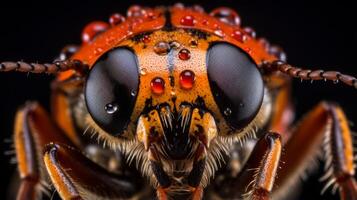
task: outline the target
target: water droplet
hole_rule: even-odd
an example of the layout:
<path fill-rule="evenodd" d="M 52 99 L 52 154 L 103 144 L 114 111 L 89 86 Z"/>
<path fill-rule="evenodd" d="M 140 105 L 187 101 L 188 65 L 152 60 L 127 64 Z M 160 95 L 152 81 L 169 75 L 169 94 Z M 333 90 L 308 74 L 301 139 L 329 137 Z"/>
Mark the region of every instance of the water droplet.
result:
<path fill-rule="evenodd" d="M 159 95 L 164 93 L 165 87 L 165 83 L 163 79 L 159 77 L 154 78 L 151 82 L 151 89 L 153 93 Z"/>
<path fill-rule="evenodd" d="M 250 27 L 246 27 L 243 29 L 246 34 L 253 38 L 257 37 L 256 36 L 256 33 L 254 29 Z"/>
<path fill-rule="evenodd" d="M 187 49 L 182 49 L 180 50 L 178 55 L 181 60 L 186 60 L 190 59 L 191 55 L 189 50 Z"/>
<path fill-rule="evenodd" d="M 238 41 L 243 43 L 247 40 L 247 36 L 239 30 L 235 30 L 231 35 L 234 39 Z"/>
<path fill-rule="evenodd" d="M 109 24 L 108 24 L 105 22 L 100 21 L 96 21 L 87 25 L 83 30 L 82 35 L 82 39 L 83 43 L 88 43 L 92 41 L 97 35 L 105 31 L 109 28 Z"/>
<path fill-rule="evenodd" d="M 137 5 L 134 5 L 130 7 L 127 12 L 127 16 L 130 17 L 138 17 L 143 15 L 144 11 L 141 7 Z"/>
<path fill-rule="evenodd" d="M 169 42 L 170 47 L 174 49 L 178 49 L 181 45 L 179 42 L 175 41 L 170 41 L 172 42 Z"/>
<path fill-rule="evenodd" d="M 193 10 L 198 12 L 203 13 L 204 11 L 203 7 L 199 5 L 194 5 L 193 8 Z"/>
<path fill-rule="evenodd" d="M 137 95 L 137 91 L 133 90 L 131 92 L 131 96 L 136 96 Z"/>
<path fill-rule="evenodd" d="M 270 45 L 271 44 L 267 41 L 268 40 L 264 38 L 260 38 L 258 41 L 261 45 L 262 46 L 266 49 L 264 50 L 267 50 L 268 52 Z"/>
<path fill-rule="evenodd" d="M 119 110 L 119 107 L 117 103 L 109 103 L 107 104 L 106 104 L 104 108 L 107 113 L 109 114 L 113 114 Z"/>
<path fill-rule="evenodd" d="M 217 35 L 219 37 L 223 38 L 225 36 L 224 32 L 220 29 L 216 30 L 215 29 L 214 34 Z"/>
<path fill-rule="evenodd" d="M 140 70 L 140 74 L 143 76 L 147 74 L 147 69 L 146 68 L 143 68 Z"/>
<path fill-rule="evenodd" d="M 224 111 L 224 115 L 229 116 L 232 114 L 232 110 L 230 108 L 226 108 Z"/>
<path fill-rule="evenodd" d="M 193 72 L 189 70 L 184 70 L 186 71 L 181 72 L 180 77 L 180 84 L 183 89 L 187 89 L 187 90 L 192 88 L 194 84 L 195 80 L 195 76 L 194 72 Z"/>
<path fill-rule="evenodd" d="M 147 10 L 146 13 L 145 17 L 150 20 L 156 19 L 157 17 L 154 12 L 155 11 L 149 10 Z"/>
<path fill-rule="evenodd" d="M 111 15 L 109 19 L 109 23 L 113 26 L 120 24 L 125 21 L 125 17 L 118 13 L 115 13 Z"/>
<path fill-rule="evenodd" d="M 185 8 L 184 4 L 179 2 L 180 3 L 175 3 L 174 6 L 176 8 L 180 8 L 181 9 Z"/>
<path fill-rule="evenodd" d="M 287 58 L 285 53 L 281 47 L 274 45 L 272 45 L 269 49 L 269 53 L 275 56 L 280 60 L 282 61 L 286 61 Z"/>
<path fill-rule="evenodd" d="M 195 21 L 194 17 L 190 15 L 188 15 L 184 16 L 180 21 L 180 24 L 186 26 L 194 26 L 195 22 Z"/>
<path fill-rule="evenodd" d="M 210 15 L 225 23 L 227 23 L 233 25 L 239 26 L 241 23 L 241 21 L 239 15 L 233 10 L 229 8 L 225 7 L 221 7 L 214 10 L 210 13 Z"/>
<path fill-rule="evenodd" d="M 169 52 L 171 48 L 169 44 L 165 42 L 158 42 L 154 47 L 154 52 L 158 54 L 159 55 L 166 55 L 168 52 L 169 54 Z"/>
<path fill-rule="evenodd" d="M 207 26 L 209 24 L 208 20 L 204 19 L 202 22 L 202 24 Z"/>
<path fill-rule="evenodd" d="M 339 80 L 333 80 L 334 85 L 335 84 L 338 84 L 339 82 Z"/>
<path fill-rule="evenodd" d="M 96 55 L 100 55 L 103 51 L 103 49 L 99 47 L 95 49 L 94 54 Z"/>
<path fill-rule="evenodd" d="M 127 29 L 126 34 L 129 36 L 133 34 L 133 31 L 132 30 L 128 30 Z M 133 28 L 130 26 L 129 26 L 129 29 Z"/>
<path fill-rule="evenodd" d="M 78 46 L 74 45 L 68 45 L 64 47 L 61 51 L 59 58 L 61 60 L 65 60 L 69 58 L 78 51 Z"/>
<path fill-rule="evenodd" d="M 151 40 L 149 35 L 144 35 L 142 39 L 142 42 L 146 44 L 150 42 L 150 40 Z"/>

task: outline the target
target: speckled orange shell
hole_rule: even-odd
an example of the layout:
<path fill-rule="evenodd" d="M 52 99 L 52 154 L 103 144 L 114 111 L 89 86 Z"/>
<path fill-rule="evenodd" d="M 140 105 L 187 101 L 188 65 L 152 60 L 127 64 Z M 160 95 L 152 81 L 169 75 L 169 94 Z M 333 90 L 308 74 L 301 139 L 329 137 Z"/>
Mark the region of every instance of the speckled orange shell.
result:
<path fill-rule="evenodd" d="M 109 50 L 117 46 L 124 41 L 138 34 L 163 29 L 167 20 L 171 20 L 172 28 L 183 29 L 194 29 L 206 32 L 218 36 L 217 41 L 224 41 L 236 45 L 248 53 L 256 63 L 258 65 L 265 61 L 272 61 L 277 59 L 275 56 L 269 53 L 264 43 L 260 40 L 250 36 L 240 25 L 233 25 L 222 21 L 217 18 L 197 9 L 178 6 L 174 6 L 169 8 L 158 7 L 153 9 L 149 8 L 141 8 L 137 6 L 134 6 L 128 9 L 128 16 L 125 21 L 116 25 L 108 26 L 108 29 L 99 33 L 91 42 L 84 42 L 79 50 L 72 58 L 80 60 L 85 63 L 90 67 L 96 62 L 98 58 Z M 61 73 L 58 77 L 58 80 L 64 80 L 70 77 L 74 74 L 74 70 Z M 182 23 L 181 20 L 187 16 L 193 17 L 193 24 L 189 25 Z M 242 33 L 246 39 L 244 41 L 236 39 L 234 36 L 235 31 Z M 170 19 L 165 18 L 165 10 L 170 11 Z M 99 22 L 103 28 L 103 22 Z"/>

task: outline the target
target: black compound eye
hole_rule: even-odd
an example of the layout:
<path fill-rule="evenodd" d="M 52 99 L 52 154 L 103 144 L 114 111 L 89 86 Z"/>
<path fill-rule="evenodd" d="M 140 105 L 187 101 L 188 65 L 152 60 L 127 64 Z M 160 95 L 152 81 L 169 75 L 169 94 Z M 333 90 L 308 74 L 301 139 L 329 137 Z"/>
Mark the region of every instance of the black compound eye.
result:
<path fill-rule="evenodd" d="M 139 81 L 138 65 L 136 55 L 131 50 L 124 48 L 117 48 L 108 52 L 99 59 L 90 71 L 85 88 L 85 96 L 87 108 L 94 121 L 105 131 L 113 135 L 117 135 L 121 134 L 128 124 L 132 113 L 135 102 L 135 95 L 138 89 Z"/>
<path fill-rule="evenodd" d="M 216 102 L 225 119 L 233 128 L 238 129 L 243 128 L 254 119 L 261 106 L 264 93 L 264 88 L 262 78 L 253 60 L 242 50 L 234 46 L 227 43 L 214 43 L 209 49 L 207 55 L 207 67 L 210 86 Z"/>

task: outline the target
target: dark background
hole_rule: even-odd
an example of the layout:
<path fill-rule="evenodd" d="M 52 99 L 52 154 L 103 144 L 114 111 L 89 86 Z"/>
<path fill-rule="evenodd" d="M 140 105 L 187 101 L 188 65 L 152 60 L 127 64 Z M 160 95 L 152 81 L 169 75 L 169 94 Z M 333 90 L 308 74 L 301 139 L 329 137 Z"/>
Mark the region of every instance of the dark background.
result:
<path fill-rule="evenodd" d="M 354 6 L 344 1 L 327 2 L 317 5 L 302 1 L 280 2 L 276 1 L 220 0 L 202 3 L 191 1 L 185 4 L 199 3 L 208 11 L 218 6 L 228 6 L 238 11 L 242 19 L 243 26 L 251 26 L 255 28 L 259 37 L 264 36 L 272 43 L 281 45 L 285 49 L 290 63 L 300 66 L 308 66 L 313 69 L 336 69 L 349 74 L 357 75 L 356 55 L 357 39 L 356 23 L 357 13 Z M 106 20 L 111 13 L 118 12 L 125 14 L 128 5 L 127 1 L 115 0 L 83 3 L 71 1 L 51 1 L 47 4 L 39 3 L 24 4 L 16 1 L 0 6 L 0 61 L 11 60 L 16 61 L 22 59 L 26 61 L 50 62 L 57 56 L 61 48 L 67 44 L 79 44 L 81 31 L 85 24 L 94 20 Z M 42 75 L 11 73 L 2 73 L 0 77 L 0 126 L 1 152 L 10 151 L 10 145 L 1 141 L 11 137 L 14 117 L 16 110 L 28 100 L 37 100 L 47 108 L 49 104 L 49 84 L 52 76 Z M 294 84 L 294 100 L 297 107 L 297 115 L 300 116 L 322 100 L 336 101 L 343 107 L 351 121 L 357 123 L 356 103 L 357 97 L 357 90 L 342 85 L 322 82 L 312 84 L 296 80 Z M 315 172 L 303 185 L 303 191 L 299 199 L 338 199 L 336 195 L 331 197 L 330 192 L 320 197 L 319 194 L 324 184 L 318 182 L 319 172 Z M 2 190 L 6 189 L 10 178 L 17 166 L 8 164 L 11 156 L 6 156 L 2 153 L 0 163 L 1 167 L 0 178 Z M 135 3 L 151 6 L 160 4 L 173 5 L 172 1 L 135 1 Z M 1 195 L 6 193 L 1 190 Z"/>

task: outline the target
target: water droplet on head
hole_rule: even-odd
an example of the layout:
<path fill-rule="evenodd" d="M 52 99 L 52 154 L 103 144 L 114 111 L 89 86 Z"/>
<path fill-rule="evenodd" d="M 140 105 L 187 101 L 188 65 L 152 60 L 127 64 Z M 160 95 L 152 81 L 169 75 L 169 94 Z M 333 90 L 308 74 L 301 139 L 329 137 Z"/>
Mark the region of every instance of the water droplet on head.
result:
<path fill-rule="evenodd" d="M 150 42 L 150 36 L 148 35 L 144 35 L 142 39 L 142 42 L 146 44 Z"/>
<path fill-rule="evenodd" d="M 107 113 L 109 114 L 113 114 L 119 110 L 119 107 L 117 103 L 109 103 L 107 104 L 106 104 L 104 108 Z"/>
<path fill-rule="evenodd" d="M 84 29 L 82 33 L 82 40 L 84 43 L 88 43 L 92 41 L 97 35 L 105 31 L 109 28 L 109 24 L 108 24 L 105 22 L 100 21 L 96 21 L 87 25 Z"/>
<path fill-rule="evenodd" d="M 78 46 L 74 45 L 68 45 L 64 47 L 61 51 L 59 58 L 59 60 L 65 60 L 69 58 L 78 51 Z"/>
<path fill-rule="evenodd" d="M 100 55 L 103 51 L 103 49 L 99 47 L 95 49 L 94 54 L 96 55 Z"/>
<path fill-rule="evenodd" d="M 286 61 L 287 57 L 286 59 L 286 55 L 282 48 L 278 46 L 274 45 L 270 46 L 270 47 L 268 52 L 273 55 L 277 57 L 278 59 L 282 61 Z"/>
<path fill-rule="evenodd" d="M 147 10 L 146 13 L 145 17 L 150 20 L 156 19 L 157 17 L 154 12 L 155 11 L 149 10 Z"/>
<path fill-rule="evenodd" d="M 216 31 L 215 29 L 214 34 L 221 38 L 223 38 L 225 36 L 224 32 L 220 29 L 217 30 Z"/>
<path fill-rule="evenodd" d="M 235 30 L 231 35 L 234 39 L 238 41 L 243 43 L 247 40 L 247 36 L 239 30 Z"/>
<path fill-rule="evenodd" d="M 118 13 L 114 13 L 114 14 L 110 16 L 109 21 L 109 23 L 113 26 L 120 24 L 125 21 L 125 17 Z"/>
<path fill-rule="evenodd" d="M 190 56 L 190 51 L 187 49 L 182 49 L 180 50 L 178 55 L 181 60 L 186 60 L 190 59 L 191 55 Z"/>
<path fill-rule="evenodd" d="M 210 15 L 225 23 L 227 23 L 233 25 L 239 26 L 241 23 L 241 21 L 239 15 L 233 10 L 229 8 L 225 7 L 221 7 L 214 10 L 210 13 Z"/>
<path fill-rule="evenodd" d="M 130 17 L 137 17 L 142 16 L 144 11 L 141 7 L 137 5 L 134 5 L 130 7 L 127 12 L 127 16 Z"/>
<path fill-rule="evenodd" d="M 170 41 L 172 42 L 169 42 L 170 47 L 174 49 L 178 49 L 181 45 L 179 42 L 175 41 Z"/>
<path fill-rule="evenodd" d="M 179 3 L 175 3 L 173 6 L 176 8 L 180 8 L 181 9 L 185 8 L 184 4 L 180 2 Z"/>
<path fill-rule="evenodd" d="M 266 38 L 261 38 L 259 39 L 258 40 L 258 41 L 261 45 L 262 46 L 267 50 L 269 50 L 270 46 L 270 44 L 267 40 Z"/>
<path fill-rule="evenodd" d="M 253 38 L 257 37 L 256 36 L 256 33 L 254 29 L 250 27 L 246 27 L 243 29 L 246 34 Z"/>
<path fill-rule="evenodd" d="M 192 10 L 202 13 L 204 12 L 204 8 L 202 6 L 198 5 L 195 5 L 192 7 L 194 9 Z"/>
<path fill-rule="evenodd" d="M 226 108 L 224 111 L 224 115 L 229 116 L 232 114 L 232 110 L 230 108 Z"/>
<path fill-rule="evenodd" d="M 164 93 L 165 87 L 165 83 L 163 79 L 159 77 L 154 78 L 151 82 L 151 89 L 153 93 L 159 95 Z"/>
<path fill-rule="evenodd" d="M 141 70 L 140 68 L 140 74 L 143 76 L 147 74 L 147 69 L 146 68 L 142 68 Z"/>
<path fill-rule="evenodd" d="M 184 16 L 180 21 L 180 24 L 186 26 L 194 26 L 195 22 L 195 21 L 194 17 L 190 15 L 188 15 Z"/>
<path fill-rule="evenodd" d="M 180 84 L 183 89 L 191 89 L 193 87 L 195 79 L 195 75 L 194 72 L 193 72 L 189 70 L 184 70 L 186 71 L 181 72 L 180 77 Z"/>
<path fill-rule="evenodd" d="M 158 42 L 154 47 L 154 52 L 159 55 L 167 55 L 165 54 L 169 53 L 170 49 L 171 49 L 170 45 L 166 42 Z"/>

